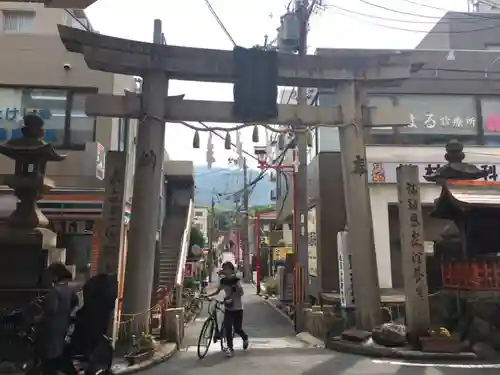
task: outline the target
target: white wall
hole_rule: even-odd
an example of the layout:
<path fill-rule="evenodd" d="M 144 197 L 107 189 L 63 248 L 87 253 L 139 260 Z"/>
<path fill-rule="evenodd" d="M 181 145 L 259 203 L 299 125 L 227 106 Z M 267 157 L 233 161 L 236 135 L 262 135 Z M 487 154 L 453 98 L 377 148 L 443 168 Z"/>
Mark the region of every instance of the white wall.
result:
<path fill-rule="evenodd" d="M 374 233 L 374 238 L 377 260 L 380 288 L 392 288 L 391 261 L 388 204 L 398 204 L 397 189 L 397 184 L 370 184 L 370 195 L 372 214 L 372 218 Z M 421 184 L 421 200 L 422 204 L 432 204 L 440 194 L 441 188 L 434 184 Z"/>
<path fill-rule="evenodd" d="M 392 288 L 389 223 L 388 204 L 398 204 L 397 187 L 395 183 L 369 184 L 375 245 L 376 249 L 380 288 Z M 444 161 L 444 147 L 414 146 L 367 146 L 367 161 L 372 162 L 415 163 L 434 163 Z M 476 146 L 478 147 L 467 147 L 463 150 L 466 156 L 465 161 L 477 164 L 490 164 L 500 162 L 500 148 L 494 147 Z M 421 204 L 433 204 L 434 200 L 439 196 L 441 188 L 434 184 L 421 184 Z"/>

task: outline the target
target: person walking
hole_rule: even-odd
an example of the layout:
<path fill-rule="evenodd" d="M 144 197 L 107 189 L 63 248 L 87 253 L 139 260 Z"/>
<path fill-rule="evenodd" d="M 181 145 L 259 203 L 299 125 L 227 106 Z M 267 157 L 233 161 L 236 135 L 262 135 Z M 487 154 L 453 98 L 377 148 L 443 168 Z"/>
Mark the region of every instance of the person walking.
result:
<path fill-rule="evenodd" d="M 235 275 L 235 268 L 232 262 L 228 261 L 221 265 L 222 267 L 220 281 L 219 285 L 216 291 L 208 295 L 207 297 L 214 297 L 224 290 L 225 296 L 224 301 L 225 309 L 223 325 L 226 337 L 227 345 L 226 355 L 231 356 L 234 354 L 233 331 L 243 339 L 243 349 L 247 350 L 249 345 L 248 336 L 242 327 L 243 325 L 243 307 L 242 298 L 244 294 L 240 279 Z"/>
<path fill-rule="evenodd" d="M 42 375 L 55 375 L 59 372 L 69 375 L 77 375 L 77 371 L 73 365 L 71 358 L 65 355 L 66 337 L 71 321 L 71 314 L 78 304 L 78 299 L 75 288 L 71 287 L 69 283 L 72 279 L 72 275 L 65 265 L 58 263 L 54 263 L 49 266 L 48 271 L 52 279 L 52 287 L 45 296 L 42 303 L 42 314 L 38 320 L 35 338 L 35 346 L 37 355 L 41 362 L 41 369 Z"/>

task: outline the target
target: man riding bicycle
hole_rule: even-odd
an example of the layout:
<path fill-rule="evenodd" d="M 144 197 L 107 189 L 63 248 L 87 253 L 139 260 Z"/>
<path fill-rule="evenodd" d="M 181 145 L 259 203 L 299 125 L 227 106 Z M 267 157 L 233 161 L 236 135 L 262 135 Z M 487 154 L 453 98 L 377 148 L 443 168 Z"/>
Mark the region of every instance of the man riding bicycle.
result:
<path fill-rule="evenodd" d="M 242 297 L 244 293 L 240 280 L 236 275 L 234 265 L 229 261 L 222 264 L 222 269 L 220 275 L 220 282 L 216 291 L 206 296 L 211 297 L 218 295 L 223 290 L 225 294 L 224 303 L 225 309 L 223 325 L 227 342 L 227 350 L 226 355 L 231 356 L 234 354 L 233 339 L 233 329 L 243 340 L 243 349 L 248 349 L 248 337 L 242 328 L 243 318 L 243 310 Z"/>

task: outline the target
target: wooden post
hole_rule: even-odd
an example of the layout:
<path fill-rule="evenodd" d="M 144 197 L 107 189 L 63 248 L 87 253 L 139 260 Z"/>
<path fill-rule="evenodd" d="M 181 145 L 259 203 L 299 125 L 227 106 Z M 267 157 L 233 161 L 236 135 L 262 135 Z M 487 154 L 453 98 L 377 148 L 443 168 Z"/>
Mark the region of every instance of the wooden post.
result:
<path fill-rule="evenodd" d="M 421 203 L 420 198 L 420 184 L 417 165 L 402 165 L 397 168 L 398 195 L 402 259 L 402 265 L 406 302 L 406 319 L 408 332 L 416 334 L 424 333 L 430 328 L 430 318 L 426 266 L 426 257 L 423 244 L 424 239 Z"/>

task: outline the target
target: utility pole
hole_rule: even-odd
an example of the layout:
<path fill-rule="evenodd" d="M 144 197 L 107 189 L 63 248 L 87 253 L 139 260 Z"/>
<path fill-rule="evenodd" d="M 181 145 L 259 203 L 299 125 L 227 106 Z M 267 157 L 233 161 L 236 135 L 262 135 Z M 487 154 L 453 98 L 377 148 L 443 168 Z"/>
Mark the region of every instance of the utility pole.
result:
<path fill-rule="evenodd" d="M 154 56 L 156 52 L 153 48 L 151 60 L 152 68 L 145 76 L 143 83 L 143 111 L 145 115 L 138 128 L 136 159 L 136 166 L 133 191 L 133 205 L 130 226 L 129 246 L 127 256 L 123 308 L 124 320 L 131 316 L 135 316 L 134 322 L 128 332 L 132 334 L 139 334 L 143 332 L 149 332 L 149 314 L 145 312 L 150 310 L 155 258 L 155 245 L 158 226 L 160 187 L 160 181 L 164 155 L 165 122 L 163 120 L 165 112 L 164 102 L 168 92 L 168 79 L 166 73 L 155 61 L 162 61 Z M 157 18 L 154 22 L 154 48 L 161 50 L 163 42 L 162 23 Z"/>
<path fill-rule="evenodd" d="M 298 165 L 296 179 L 296 189 L 297 205 L 295 214 L 297 214 L 294 230 L 296 234 L 295 254 L 297 267 L 296 272 L 302 272 L 301 282 L 297 283 L 300 290 L 296 291 L 297 303 L 296 311 L 302 312 L 304 300 L 308 294 L 307 287 L 309 282 L 308 269 L 308 213 L 309 207 L 307 187 L 307 141 L 306 126 L 302 124 L 295 124 L 294 128 L 298 158 Z M 307 55 L 307 40 L 309 15 L 308 0 L 296 0 L 295 5 L 295 11 L 300 23 L 300 34 L 298 50 L 298 54 L 301 56 Z M 297 106 L 307 106 L 307 102 L 306 87 L 297 87 Z M 298 332 L 302 331 L 304 327 L 303 317 L 301 313 L 297 313 L 295 325 Z M 312 0 L 311 9 L 315 6 L 317 0 Z"/>
<path fill-rule="evenodd" d="M 250 249 L 249 244 L 249 232 L 248 234 L 249 226 L 248 220 L 249 216 L 249 195 L 248 172 L 248 167 L 246 157 L 243 160 L 244 187 L 243 194 L 243 216 L 240 229 L 243 246 L 244 281 L 250 283 L 251 281 Z"/>

